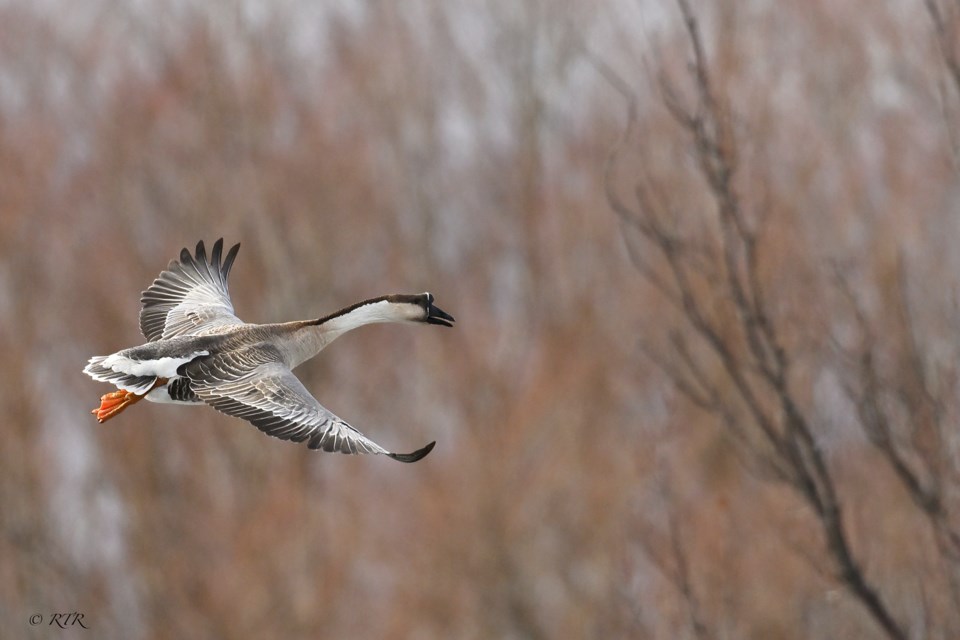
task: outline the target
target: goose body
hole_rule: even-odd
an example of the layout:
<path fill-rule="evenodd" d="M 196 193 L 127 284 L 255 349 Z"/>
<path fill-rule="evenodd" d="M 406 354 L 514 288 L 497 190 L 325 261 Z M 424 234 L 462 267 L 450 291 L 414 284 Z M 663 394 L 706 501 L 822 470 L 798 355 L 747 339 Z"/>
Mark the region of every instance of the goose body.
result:
<path fill-rule="evenodd" d="M 103 423 L 139 400 L 207 406 L 248 421 L 270 436 L 307 444 L 312 449 L 353 454 L 383 454 L 403 462 L 415 462 L 431 452 L 434 442 L 410 454 L 391 453 L 322 406 L 291 372 L 295 367 L 316 355 L 341 334 L 367 324 L 388 322 L 421 323 L 452 326 L 454 318 L 434 305 L 432 294 L 396 294 L 365 300 L 319 319 L 260 325 L 245 323 L 235 316 L 227 285 L 229 273 L 240 246 L 236 245 L 224 256 L 222 239 L 216 242 L 208 259 L 203 241 L 197 244 L 194 256 L 186 248 L 141 296 L 140 327 L 148 343 L 90 359 L 83 371 L 95 380 L 112 384 L 118 389 L 101 397 L 101 406 L 91 412 Z"/>

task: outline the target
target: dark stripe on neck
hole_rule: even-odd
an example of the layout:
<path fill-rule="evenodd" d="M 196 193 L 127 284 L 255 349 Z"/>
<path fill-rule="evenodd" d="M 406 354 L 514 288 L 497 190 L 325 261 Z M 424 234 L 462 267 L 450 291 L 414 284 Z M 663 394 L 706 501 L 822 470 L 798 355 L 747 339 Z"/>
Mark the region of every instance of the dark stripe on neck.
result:
<path fill-rule="evenodd" d="M 350 313 L 361 307 L 371 304 L 383 301 L 387 301 L 393 303 L 405 303 L 420 304 L 420 299 L 423 295 L 397 294 L 391 294 L 365 300 L 354 304 L 328 315 L 306 323 L 307 326 L 321 325 L 331 320 Z"/>

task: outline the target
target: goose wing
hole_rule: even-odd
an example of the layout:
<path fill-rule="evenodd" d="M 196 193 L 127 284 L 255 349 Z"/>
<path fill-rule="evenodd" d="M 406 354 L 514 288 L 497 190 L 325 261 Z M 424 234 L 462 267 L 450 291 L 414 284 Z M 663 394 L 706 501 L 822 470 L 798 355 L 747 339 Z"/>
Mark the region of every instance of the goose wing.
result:
<path fill-rule="evenodd" d="M 233 246 L 221 262 L 223 243 L 221 238 L 215 242 L 209 261 L 203 241 L 197 243 L 195 257 L 185 247 L 181 252 L 179 261 L 173 261 L 143 293 L 141 299 L 140 327 L 144 336 L 150 341 L 169 338 L 180 335 L 206 335 L 219 332 L 223 327 L 244 324 L 235 315 L 228 289 L 228 276 L 240 245 Z"/>
<path fill-rule="evenodd" d="M 434 446 L 434 442 L 412 453 L 402 454 L 390 452 L 323 407 L 284 364 L 275 348 L 268 344 L 259 344 L 245 349 L 217 354 L 195 360 L 181 368 L 181 374 L 189 378 L 192 390 L 205 402 L 220 412 L 246 420 L 268 435 L 282 439 L 307 443 L 310 449 L 349 454 L 382 454 L 402 462 L 415 462 L 428 454 Z"/>

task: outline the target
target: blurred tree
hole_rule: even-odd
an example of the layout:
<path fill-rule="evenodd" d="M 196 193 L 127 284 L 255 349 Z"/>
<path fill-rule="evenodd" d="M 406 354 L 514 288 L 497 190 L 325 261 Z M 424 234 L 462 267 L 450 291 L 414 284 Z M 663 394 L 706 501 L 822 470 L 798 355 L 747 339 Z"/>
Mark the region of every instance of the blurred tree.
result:
<path fill-rule="evenodd" d="M 756 164 L 770 157 L 771 145 L 737 110 L 740 75 L 753 67 L 733 40 L 717 35 L 715 61 L 711 66 L 699 21 L 686 0 L 677 0 L 692 55 L 685 91 L 665 64 L 658 74 L 658 90 L 677 135 L 688 139 L 691 162 L 683 166 L 698 196 L 690 197 L 675 188 L 675 169 L 664 175 L 655 162 L 642 161 L 629 203 L 615 186 L 615 172 L 626 147 L 635 141 L 639 100 L 624 79 L 599 59 L 594 64 L 628 102 L 628 124 L 607 165 L 606 193 L 609 206 L 617 213 L 634 267 L 673 310 L 680 321 L 644 342 L 644 351 L 673 384 L 686 402 L 715 418 L 747 464 L 759 477 L 786 484 L 805 502 L 819 531 L 820 551 L 805 546 L 801 552 L 822 574 L 844 586 L 889 638 L 914 637 L 904 619 L 903 602 L 892 606 L 890 589 L 860 556 L 869 545 L 851 522 L 862 489 L 843 502 L 841 486 L 849 483 L 848 457 L 831 460 L 830 431 L 841 422 L 858 421 L 901 489 L 928 521 L 936 543 L 927 551 L 938 561 L 924 569 L 914 559 L 912 569 L 942 585 L 943 600 L 932 605 L 926 586 L 915 597 L 924 602 L 923 621 L 910 626 L 955 635 L 957 531 L 950 501 L 944 499 L 945 486 L 957 486 L 956 464 L 942 453 L 954 438 L 945 416 L 955 414 L 956 367 L 922 343 L 934 328 L 918 328 L 904 269 L 890 282 L 886 255 L 860 269 L 857 290 L 876 286 L 885 317 L 870 318 L 861 297 L 843 271 L 832 283 L 815 252 L 807 252 L 802 236 L 794 236 L 789 250 L 777 236 L 797 224 L 789 216 L 798 192 L 779 190 L 775 167 Z M 675 521 L 671 515 L 669 533 L 674 538 L 673 561 L 664 571 L 688 605 L 696 636 L 709 635 L 697 602 L 687 552 L 677 546 Z M 928 4 L 949 69 L 953 42 L 934 2 Z M 848 403 L 823 409 L 821 395 L 826 384 L 843 387 Z M 791 300 L 804 290 L 802 307 Z M 842 220 L 850 214 L 837 209 L 835 219 Z M 647 552 L 656 561 L 664 551 Z M 726 26 L 722 13 L 715 23 Z"/>

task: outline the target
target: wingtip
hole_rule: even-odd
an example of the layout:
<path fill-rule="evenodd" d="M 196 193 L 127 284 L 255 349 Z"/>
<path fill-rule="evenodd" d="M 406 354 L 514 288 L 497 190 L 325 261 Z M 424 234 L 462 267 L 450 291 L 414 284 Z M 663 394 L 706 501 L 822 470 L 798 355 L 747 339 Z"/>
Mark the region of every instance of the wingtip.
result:
<path fill-rule="evenodd" d="M 211 260 L 210 262 L 213 267 L 219 271 L 221 263 L 222 250 L 223 246 L 223 238 L 220 238 L 214 243 L 211 256 Z"/>
<path fill-rule="evenodd" d="M 234 261 L 240 248 L 240 243 L 238 242 L 230 248 L 222 263 L 221 270 L 225 284 L 227 280 Z"/>
<path fill-rule="evenodd" d="M 411 463 L 419 461 L 430 453 L 436 445 L 436 441 L 433 441 L 424 447 L 411 453 L 406 454 L 388 453 L 387 456 L 395 460 L 406 463 Z"/>

